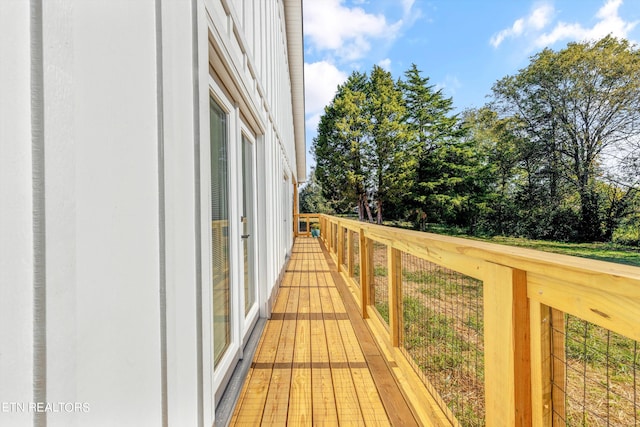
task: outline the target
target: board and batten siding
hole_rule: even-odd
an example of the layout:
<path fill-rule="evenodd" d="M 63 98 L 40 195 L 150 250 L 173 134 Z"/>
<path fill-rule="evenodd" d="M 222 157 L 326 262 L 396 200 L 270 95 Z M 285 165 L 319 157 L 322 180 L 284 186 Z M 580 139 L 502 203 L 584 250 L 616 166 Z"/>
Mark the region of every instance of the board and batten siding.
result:
<path fill-rule="evenodd" d="M 209 192 L 203 147 L 209 144 L 209 98 L 212 80 L 235 106 L 236 117 L 255 135 L 258 226 L 256 272 L 262 316 L 269 315 L 268 301 L 274 291 L 292 241 L 290 212 L 283 212 L 282 206 L 291 206 L 292 187 L 285 191 L 282 178 L 288 175 L 290 184 L 303 181 L 304 141 L 299 141 L 300 124 L 294 126 L 294 108 L 302 108 L 292 98 L 285 5 L 289 0 L 258 2 L 222 0 L 95 0 L 7 0 L 0 2 L 0 94 L 0 303 L 0 425 L 24 426 L 211 425 L 215 420 L 211 328 L 209 255 L 210 221 L 206 196 Z M 239 179 L 238 164 L 231 164 L 231 179 Z M 36 401 L 51 404 L 44 411 L 34 410 Z M 235 268 L 239 269 L 240 244 L 235 242 L 236 255 Z"/>

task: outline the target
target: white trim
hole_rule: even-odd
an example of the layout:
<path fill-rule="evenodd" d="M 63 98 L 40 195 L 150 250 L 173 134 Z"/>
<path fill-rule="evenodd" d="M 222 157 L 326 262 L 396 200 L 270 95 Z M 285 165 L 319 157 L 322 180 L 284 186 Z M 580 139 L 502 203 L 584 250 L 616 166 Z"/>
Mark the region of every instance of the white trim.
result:
<path fill-rule="evenodd" d="M 238 326 L 241 320 L 238 311 L 239 304 L 238 279 L 238 255 L 238 239 L 232 237 L 238 235 L 237 206 L 238 202 L 237 191 L 237 133 L 238 111 L 215 81 L 212 76 L 209 76 L 209 94 L 219 106 L 227 115 L 227 158 L 229 222 L 229 272 L 230 294 L 230 342 L 218 364 L 214 367 L 214 358 L 205 359 L 205 365 L 211 364 L 211 392 L 215 402 L 219 401 L 230 378 L 233 370 L 240 356 L 240 337 Z M 210 228 L 211 210 L 211 154 L 208 148 L 206 160 L 202 173 L 204 186 L 207 190 L 207 203 L 204 218 L 208 218 L 206 223 Z M 212 257 L 211 231 L 207 229 L 207 249 L 203 251 L 203 257 L 208 259 L 207 289 L 211 292 L 211 278 L 213 274 L 211 261 Z M 210 294 L 208 302 L 209 317 L 203 316 L 203 323 L 209 322 L 213 325 L 213 300 Z M 211 355 L 213 357 L 214 331 L 211 325 L 209 339 Z M 211 146 L 209 140 L 205 145 Z"/>
<path fill-rule="evenodd" d="M 267 219 L 267 215 L 266 170 L 267 152 L 266 135 L 261 135 L 256 138 L 256 177 L 261 176 L 260 180 L 256 180 L 256 209 L 263 214 L 256 217 L 257 231 L 257 240 L 256 249 L 260 255 L 256 260 L 256 277 L 260 310 L 260 317 L 270 318 L 270 309 L 268 304 L 271 291 L 271 282 L 268 273 L 268 245 L 267 247 L 269 229 Z"/>
<path fill-rule="evenodd" d="M 196 0 L 198 51 L 198 102 L 195 113 L 199 115 L 199 129 L 195 129 L 199 134 L 199 194 L 195 194 L 200 201 L 199 223 L 200 255 L 200 280 L 201 302 L 201 338 L 202 347 L 201 360 L 201 368 L 202 394 L 201 398 L 202 424 L 206 426 L 214 425 L 215 417 L 215 409 L 213 387 L 213 367 L 211 362 L 213 359 L 212 326 L 211 322 L 212 314 L 210 303 L 211 299 L 210 278 L 210 261 L 207 257 L 208 251 L 205 246 L 209 241 L 202 237 L 210 234 L 210 222 L 209 218 L 210 200 L 210 188 L 207 184 L 210 178 L 206 178 L 205 171 L 209 170 L 210 155 L 209 94 L 209 27 L 208 12 L 204 1 Z"/>

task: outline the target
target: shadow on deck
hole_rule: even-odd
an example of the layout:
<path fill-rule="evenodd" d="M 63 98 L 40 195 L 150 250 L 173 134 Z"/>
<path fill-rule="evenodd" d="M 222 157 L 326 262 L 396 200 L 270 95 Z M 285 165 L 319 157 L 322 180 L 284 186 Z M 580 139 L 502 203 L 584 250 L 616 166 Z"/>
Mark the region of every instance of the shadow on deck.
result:
<path fill-rule="evenodd" d="M 379 350 L 359 313 L 358 308 L 330 257 L 315 238 L 297 237 L 274 307 L 271 319 L 267 322 L 234 412 L 230 425 L 246 426 L 267 425 L 385 425 L 411 426 L 417 424 L 392 375 L 383 354 Z"/>

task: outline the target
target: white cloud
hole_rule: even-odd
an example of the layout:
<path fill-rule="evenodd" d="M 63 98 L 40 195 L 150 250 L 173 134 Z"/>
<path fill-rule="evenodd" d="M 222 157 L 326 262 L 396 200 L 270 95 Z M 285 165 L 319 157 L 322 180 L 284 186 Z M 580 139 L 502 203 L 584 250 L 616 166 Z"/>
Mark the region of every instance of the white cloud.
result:
<path fill-rule="evenodd" d="M 529 26 L 536 30 L 541 30 L 549 24 L 554 13 L 554 9 L 552 5 L 548 4 L 544 4 L 534 9 L 527 19 L 527 22 Z"/>
<path fill-rule="evenodd" d="M 304 11 L 305 34 L 311 47 L 319 51 L 330 51 L 342 60 L 353 61 L 364 57 L 371 48 L 371 41 L 377 39 L 390 41 L 394 39 L 402 25 L 402 19 L 392 24 L 388 23 L 384 15 L 377 15 L 368 13 L 360 7 L 349 8 L 342 5 L 343 0 L 306 0 L 304 4 L 303 13 Z M 403 0 L 403 7 L 412 7 L 413 0 Z"/>
<path fill-rule="evenodd" d="M 421 9 L 414 7 L 415 0 L 402 0 L 402 7 L 403 13 L 402 22 L 402 26 L 409 27 L 413 25 L 418 19 L 423 18 L 423 14 Z"/>
<path fill-rule="evenodd" d="M 411 12 L 414 4 L 415 2 L 415 0 L 403 0 L 401 1 L 403 10 L 403 15 L 405 16 Z"/>
<path fill-rule="evenodd" d="M 505 28 L 490 38 L 490 44 L 495 48 L 499 47 L 502 42 L 507 38 L 518 37 L 533 30 L 541 30 L 551 22 L 551 18 L 554 13 L 554 7 L 550 4 L 544 3 L 535 7 L 528 16 L 517 19 L 510 28 Z"/>
<path fill-rule="evenodd" d="M 563 22 L 558 22 L 551 32 L 540 35 L 535 41 L 535 45 L 539 47 L 544 47 L 552 45 L 559 40 L 568 39 L 576 39 L 581 40 L 586 37 L 587 31 L 581 25 L 576 23 L 572 24 L 568 24 Z"/>
<path fill-rule="evenodd" d="M 321 61 L 317 62 L 304 64 L 305 84 L 305 107 L 307 118 L 307 126 L 314 125 L 309 128 L 314 130 L 323 111 L 324 107 L 330 103 L 334 96 L 338 85 L 343 83 L 347 80 L 347 75 L 332 64 L 326 61 Z"/>
<path fill-rule="evenodd" d="M 314 135 L 317 131 L 317 130 L 321 115 L 321 113 L 317 113 L 308 117 L 305 121 L 305 127 L 308 132 L 312 132 Z"/>
<path fill-rule="evenodd" d="M 538 4 L 528 16 L 517 19 L 510 28 L 503 29 L 491 37 L 490 44 L 497 49 L 506 39 L 519 37 L 528 36 L 533 47 L 537 48 L 550 46 L 561 40 L 576 40 L 581 41 L 596 40 L 610 34 L 617 37 L 626 38 L 629 32 L 638 25 L 638 21 L 627 22 L 619 16 L 618 11 L 624 0 L 605 0 L 603 5 L 595 15 L 596 23 L 591 27 L 584 27 L 579 23 L 557 22 L 548 32 L 543 32 L 551 23 L 553 17 L 556 13 L 554 7 L 550 3 Z"/>
<path fill-rule="evenodd" d="M 390 71 L 391 63 L 391 59 L 387 58 L 384 59 L 379 61 L 377 65 L 378 65 L 382 68 L 387 71 Z"/>
<path fill-rule="evenodd" d="M 539 47 L 543 47 L 551 45 L 561 40 L 578 40 L 583 41 L 596 40 L 609 35 L 621 38 L 626 38 L 628 33 L 638 24 L 638 21 L 630 22 L 626 22 L 619 16 L 618 11 L 623 2 L 622 0 L 607 0 L 603 6 L 598 10 L 595 16 L 598 20 L 592 28 L 585 28 L 578 23 L 570 23 L 560 22 L 548 33 L 540 35 L 535 41 L 535 45 Z"/>
<path fill-rule="evenodd" d="M 511 28 L 509 28 L 502 30 L 497 34 L 491 37 L 490 44 L 495 48 L 499 47 L 499 46 L 507 37 L 511 37 L 516 36 L 521 34 L 523 29 L 524 20 L 522 18 L 515 21 Z"/>

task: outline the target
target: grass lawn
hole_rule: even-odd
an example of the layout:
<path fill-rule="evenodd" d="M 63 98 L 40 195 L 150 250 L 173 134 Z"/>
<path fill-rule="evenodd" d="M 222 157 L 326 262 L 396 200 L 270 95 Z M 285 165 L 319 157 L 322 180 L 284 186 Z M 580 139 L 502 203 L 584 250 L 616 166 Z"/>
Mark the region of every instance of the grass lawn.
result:
<path fill-rule="evenodd" d="M 523 238 L 507 237 L 497 236 L 495 237 L 481 240 L 504 245 L 524 247 L 543 251 L 563 254 L 593 259 L 624 264 L 640 267 L 640 249 L 627 247 L 610 243 L 570 243 L 549 241 L 531 240 Z"/>

